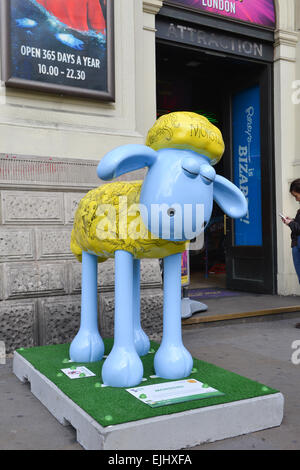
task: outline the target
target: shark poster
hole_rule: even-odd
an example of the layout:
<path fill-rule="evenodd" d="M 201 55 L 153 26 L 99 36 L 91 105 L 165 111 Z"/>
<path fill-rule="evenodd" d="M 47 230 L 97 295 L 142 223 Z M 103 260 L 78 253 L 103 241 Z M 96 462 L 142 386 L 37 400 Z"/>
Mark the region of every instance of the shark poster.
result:
<path fill-rule="evenodd" d="M 61 94 L 69 94 L 83 97 L 114 101 L 113 26 L 113 0 L 2 0 L 2 26 L 5 32 L 4 63 L 5 82 L 6 86 L 26 88 Z"/>

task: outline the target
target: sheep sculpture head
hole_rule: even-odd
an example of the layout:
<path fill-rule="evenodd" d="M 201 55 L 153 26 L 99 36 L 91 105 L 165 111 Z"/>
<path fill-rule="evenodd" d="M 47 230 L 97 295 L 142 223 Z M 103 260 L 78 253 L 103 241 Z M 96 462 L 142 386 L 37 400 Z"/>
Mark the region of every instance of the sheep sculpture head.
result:
<path fill-rule="evenodd" d="M 139 356 L 148 354 L 150 342 L 140 325 L 139 310 L 139 259 L 145 257 L 164 258 L 164 326 L 162 342 L 154 358 L 155 375 L 169 379 L 177 379 L 189 376 L 193 365 L 192 357 L 182 343 L 180 302 L 181 298 L 181 254 L 186 248 L 186 242 L 197 236 L 203 231 L 211 216 L 214 200 L 229 217 L 241 219 L 247 212 L 247 202 L 242 192 L 228 180 L 217 174 L 212 166 L 220 160 L 224 152 L 224 142 L 220 131 L 204 117 L 190 112 L 174 112 L 159 118 L 149 132 L 145 145 L 127 145 L 117 148 L 105 155 L 98 165 L 97 173 L 100 179 L 110 180 L 124 174 L 145 167 L 149 169 L 143 183 L 110 183 L 90 192 L 80 203 L 75 218 L 71 247 L 77 257 L 82 257 L 82 312 L 80 329 L 70 347 L 70 358 L 78 362 L 87 362 L 101 359 L 105 350 L 97 326 L 97 261 L 104 261 L 110 257 L 115 257 L 115 330 L 114 345 L 102 368 L 102 379 L 105 384 L 117 387 L 132 387 L 140 383 L 143 376 L 143 367 Z M 140 233 L 124 243 L 120 236 L 113 239 L 103 239 L 99 226 L 99 204 L 113 200 L 123 194 L 134 195 L 133 200 L 138 204 L 140 221 Z M 112 233 L 121 231 L 120 223 Z"/>
<path fill-rule="evenodd" d="M 190 112 L 174 112 L 159 118 L 147 136 L 146 145 L 126 145 L 109 152 L 101 161 L 98 166 L 98 176 L 104 180 L 109 180 L 139 168 L 148 167 L 148 172 L 142 186 L 140 197 L 141 215 L 147 229 L 154 235 L 160 238 L 176 241 L 191 240 L 200 234 L 212 215 L 213 199 L 229 217 L 239 218 L 247 212 L 247 204 L 243 195 L 237 187 L 221 176 L 217 175 L 212 165 L 216 164 L 221 158 L 225 148 L 221 132 L 203 116 Z"/>

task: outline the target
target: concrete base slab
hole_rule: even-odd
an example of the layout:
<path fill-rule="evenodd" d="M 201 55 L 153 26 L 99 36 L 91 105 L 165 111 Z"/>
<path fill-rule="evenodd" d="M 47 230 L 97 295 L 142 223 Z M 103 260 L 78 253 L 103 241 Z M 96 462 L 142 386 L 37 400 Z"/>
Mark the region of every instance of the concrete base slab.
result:
<path fill-rule="evenodd" d="M 193 410 L 117 425 L 103 427 L 77 405 L 47 378 L 38 371 L 25 359 L 15 351 L 13 363 L 13 373 L 23 382 L 29 381 L 31 385 L 31 391 L 57 419 L 63 425 L 71 425 L 76 429 L 78 442 L 87 450 L 145 450 L 176 450 L 190 447 L 207 442 L 212 442 L 269 428 L 279 426 L 283 418 L 284 400 L 283 395 L 279 393 Z"/>

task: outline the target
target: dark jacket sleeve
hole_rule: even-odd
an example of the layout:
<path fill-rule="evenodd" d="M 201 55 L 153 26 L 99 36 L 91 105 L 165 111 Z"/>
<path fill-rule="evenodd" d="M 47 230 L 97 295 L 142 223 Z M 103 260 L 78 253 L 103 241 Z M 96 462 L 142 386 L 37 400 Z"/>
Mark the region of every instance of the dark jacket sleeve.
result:
<path fill-rule="evenodd" d="M 295 219 L 290 222 L 289 226 L 294 235 L 300 235 L 300 211 L 298 211 L 296 215 Z"/>

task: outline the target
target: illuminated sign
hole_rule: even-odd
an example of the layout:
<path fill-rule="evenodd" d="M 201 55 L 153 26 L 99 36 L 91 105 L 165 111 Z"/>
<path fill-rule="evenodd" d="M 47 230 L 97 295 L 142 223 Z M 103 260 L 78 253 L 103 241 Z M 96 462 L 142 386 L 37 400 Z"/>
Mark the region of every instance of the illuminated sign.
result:
<path fill-rule="evenodd" d="M 275 11 L 274 0 L 172 0 L 167 3 L 177 4 L 192 9 L 200 10 L 209 13 L 220 15 L 229 18 L 271 28 L 275 28 Z"/>

